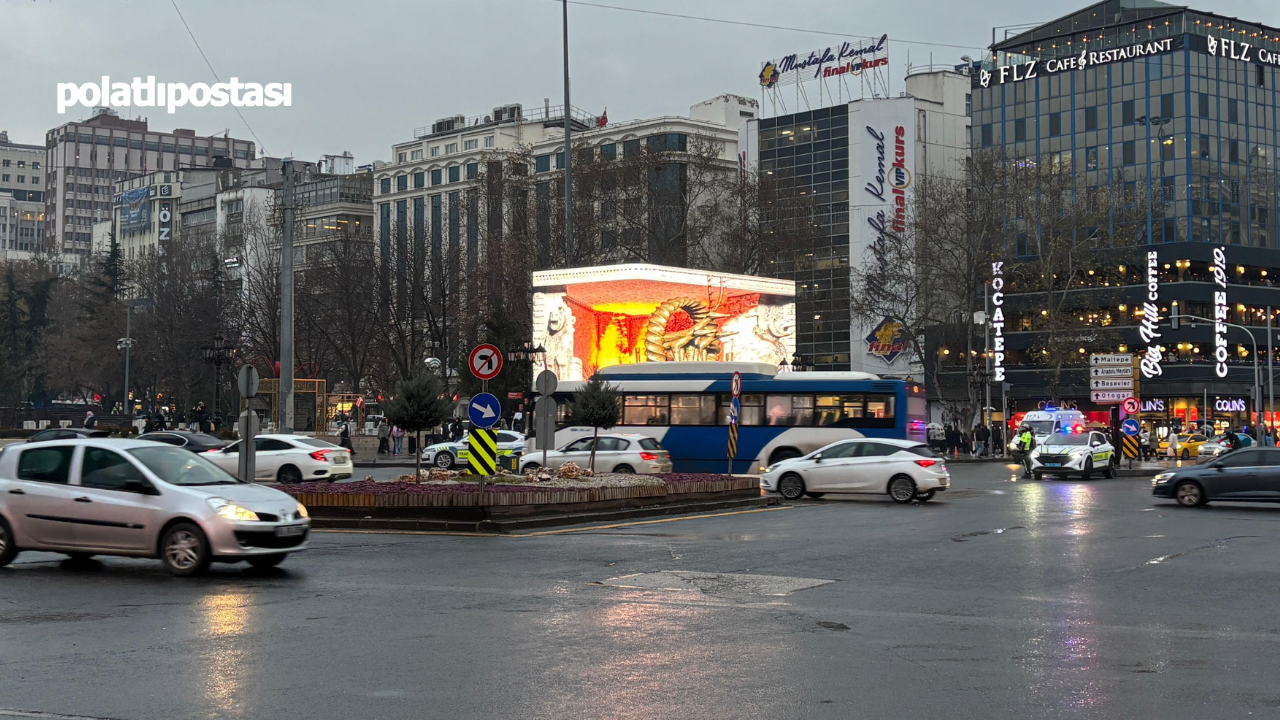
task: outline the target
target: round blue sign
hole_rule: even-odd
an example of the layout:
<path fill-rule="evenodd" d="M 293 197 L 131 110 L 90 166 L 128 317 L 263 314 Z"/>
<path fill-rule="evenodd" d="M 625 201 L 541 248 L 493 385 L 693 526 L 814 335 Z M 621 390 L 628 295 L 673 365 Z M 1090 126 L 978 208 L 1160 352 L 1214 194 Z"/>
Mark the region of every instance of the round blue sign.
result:
<path fill-rule="evenodd" d="M 1126 418 L 1121 424 L 1121 432 L 1130 437 L 1138 435 L 1140 431 L 1139 423 L 1134 418 Z"/>
<path fill-rule="evenodd" d="M 496 425 L 501 415 L 501 405 L 497 397 L 489 393 L 481 393 L 471 398 L 468 407 L 469 420 L 474 427 L 483 428 L 490 428 Z"/>

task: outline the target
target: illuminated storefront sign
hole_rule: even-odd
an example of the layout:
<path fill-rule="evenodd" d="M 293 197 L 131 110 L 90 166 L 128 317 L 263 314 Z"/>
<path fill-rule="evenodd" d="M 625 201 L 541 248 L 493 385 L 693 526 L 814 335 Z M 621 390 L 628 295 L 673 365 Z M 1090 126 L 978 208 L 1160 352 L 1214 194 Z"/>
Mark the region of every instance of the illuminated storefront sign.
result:
<path fill-rule="evenodd" d="M 1082 70 L 1091 67 L 1170 52 L 1184 47 L 1183 37 L 1179 36 L 1135 44 L 1126 47 L 1092 51 L 1084 49 L 1077 55 L 1061 58 L 1052 58 L 1048 60 L 1034 59 L 1018 64 L 1001 66 L 992 71 L 983 69 L 978 75 L 977 82 L 983 88 L 989 87 L 993 82 L 998 85 L 1023 81 L 1070 71 Z"/>
<path fill-rule="evenodd" d="M 1265 48 L 1257 47 L 1246 42 L 1207 36 L 1208 55 L 1246 62 L 1251 62 L 1280 67 L 1280 53 L 1276 53 Z"/>
<path fill-rule="evenodd" d="M 1214 348 L 1215 372 L 1218 377 L 1226 377 L 1228 373 L 1226 362 L 1229 354 L 1227 349 L 1226 332 L 1227 327 L 1225 323 L 1227 315 L 1227 276 L 1224 247 L 1214 247 L 1213 252 L 1213 275 L 1215 284 L 1214 299 L 1214 316 L 1215 324 L 1214 329 L 1215 343 Z"/>
<path fill-rule="evenodd" d="M 884 34 L 878 40 L 861 43 L 846 42 L 837 47 L 828 47 L 810 52 L 806 55 L 792 54 L 775 61 L 771 60 L 764 63 L 759 76 L 760 86 L 771 89 L 779 85 L 790 85 L 818 78 L 850 73 L 858 74 L 865 70 L 888 65 L 887 51 L 888 35 Z"/>
<path fill-rule="evenodd" d="M 673 361 L 759 362 L 778 366 L 789 365 L 796 352 L 795 282 L 652 265 L 634 264 L 534 272 L 533 277 L 533 345 L 546 348 L 545 360 L 535 360 L 534 374 L 543 369 L 553 370 L 561 380 L 584 380 L 601 368 L 621 364 Z"/>
<path fill-rule="evenodd" d="M 1004 293 L 1003 262 L 992 262 L 991 301 L 994 310 L 991 320 L 993 339 L 992 351 L 993 355 L 992 368 L 994 382 L 1003 382 L 1005 378 L 1004 368 L 1005 350 L 1003 331 L 1005 320 L 1002 308 L 1004 300 Z"/>
<path fill-rule="evenodd" d="M 1162 355 L 1158 339 L 1161 335 L 1158 328 L 1160 318 L 1158 266 L 1158 251 L 1149 251 L 1147 255 L 1147 296 L 1143 306 L 1143 316 L 1139 329 L 1139 334 L 1148 347 L 1140 362 L 1141 374 L 1148 379 L 1162 374 Z"/>

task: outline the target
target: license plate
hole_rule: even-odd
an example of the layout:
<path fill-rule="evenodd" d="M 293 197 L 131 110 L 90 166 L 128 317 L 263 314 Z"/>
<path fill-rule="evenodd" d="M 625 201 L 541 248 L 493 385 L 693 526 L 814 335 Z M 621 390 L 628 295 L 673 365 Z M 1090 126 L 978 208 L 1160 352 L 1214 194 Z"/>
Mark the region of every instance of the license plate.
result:
<path fill-rule="evenodd" d="M 305 535 L 308 526 L 302 525 L 296 525 L 294 526 L 282 526 L 276 528 L 275 533 L 277 537 L 291 537 Z"/>
<path fill-rule="evenodd" d="M 1046 462 L 1045 467 L 1060 467 L 1063 465 L 1060 463 L 1047 463 Z"/>

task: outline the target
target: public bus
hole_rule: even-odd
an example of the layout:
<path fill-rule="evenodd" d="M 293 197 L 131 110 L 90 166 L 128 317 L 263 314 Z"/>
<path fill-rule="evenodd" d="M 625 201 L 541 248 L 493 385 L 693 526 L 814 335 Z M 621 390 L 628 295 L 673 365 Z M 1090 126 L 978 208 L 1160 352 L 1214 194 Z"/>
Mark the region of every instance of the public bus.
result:
<path fill-rule="evenodd" d="M 774 462 L 804 455 L 838 440 L 862 437 L 882 437 L 926 441 L 927 404 L 921 385 L 859 372 L 780 372 L 771 364 L 722 362 L 664 362 L 616 365 L 599 370 L 599 376 L 623 394 L 622 422 L 608 432 L 633 433 L 655 437 L 671 454 L 674 472 L 724 472 L 730 468 L 727 452 L 732 375 L 741 372 L 740 418 L 737 454 L 732 463 L 732 473 L 758 473 Z M 555 448 L 592 433 L 592 428 L 574 424 L 569 404 L 582 381 L 561 381 L 554 395 L 560 407 Z"/>

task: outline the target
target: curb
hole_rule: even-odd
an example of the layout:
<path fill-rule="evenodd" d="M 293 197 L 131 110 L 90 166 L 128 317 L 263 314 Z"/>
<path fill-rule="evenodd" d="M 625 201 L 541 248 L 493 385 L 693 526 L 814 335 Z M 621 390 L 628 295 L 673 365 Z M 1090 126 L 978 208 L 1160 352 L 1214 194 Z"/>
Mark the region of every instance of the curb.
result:
<path fill-rule="evenodd" d="M 312 517 L 312 527 L 318 529 L 383 530 L 454 532 L 472 532 L 500 534 L 529 529 L 610 522 L 656 516 L 694 514 L 727 509 L 780 505 L 777 497 L 751 497 L 598 511 L 534 516 L 500 520 L 460 520 L 397 518 L 370 518 Z"/>

